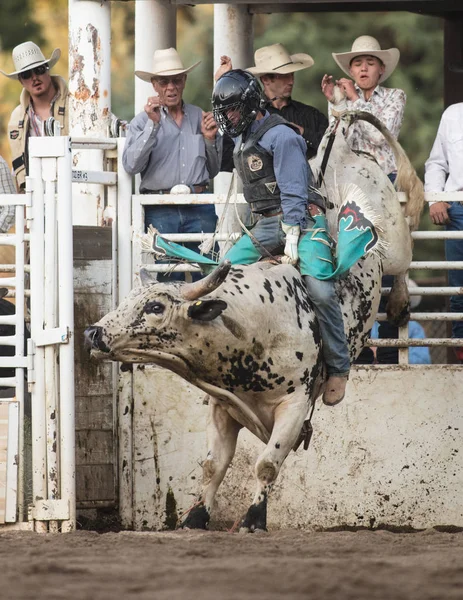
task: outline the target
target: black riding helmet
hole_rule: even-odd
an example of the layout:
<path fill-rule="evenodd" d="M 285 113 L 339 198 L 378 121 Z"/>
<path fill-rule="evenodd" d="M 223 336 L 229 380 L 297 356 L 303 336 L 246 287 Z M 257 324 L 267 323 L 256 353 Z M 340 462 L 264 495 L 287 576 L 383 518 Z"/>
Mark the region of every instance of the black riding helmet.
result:
<path fill-rule="evenodd" d="M 214 88 L 212 98 L 212 104 L 214 117 L 222 133 L 235 137 L 241 134 L 256 118 L 258 111 L 262 109 L 263 103 L 261 88 L 256 78 L 248 72 L 238 69 L 234 69 L 224 74 L 217 82 Z M 239 121 L 231 120 L 226 114 L 234 110 L 239 111 Z"/>

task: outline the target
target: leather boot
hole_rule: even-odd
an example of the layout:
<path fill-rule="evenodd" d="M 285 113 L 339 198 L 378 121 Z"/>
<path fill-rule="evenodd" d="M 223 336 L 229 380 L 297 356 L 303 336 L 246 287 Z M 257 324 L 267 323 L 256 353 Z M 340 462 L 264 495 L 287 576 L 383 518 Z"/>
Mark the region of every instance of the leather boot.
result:
<path fill-rule="evenodd" d="M 345 391 L 348 378 L 339 376 L 332 375 L 328 378 L 323 396 L 323 401 L 326 405 L 330 406 L 334 406 L 341 402 L 345 395 Z"/>

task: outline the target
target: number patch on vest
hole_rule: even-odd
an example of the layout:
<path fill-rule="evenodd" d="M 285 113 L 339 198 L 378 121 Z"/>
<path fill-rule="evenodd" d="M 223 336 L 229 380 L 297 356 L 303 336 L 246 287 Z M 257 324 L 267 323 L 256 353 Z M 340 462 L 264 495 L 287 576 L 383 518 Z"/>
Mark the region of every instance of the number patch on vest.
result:
<path fill-rule="evenodd" d="M 263 167 L 263 163 L 262 159 L 258 156 L 254 155 L 250 155 L 247 159 L 249 169 L 253 172 L 260 171 Z"/>

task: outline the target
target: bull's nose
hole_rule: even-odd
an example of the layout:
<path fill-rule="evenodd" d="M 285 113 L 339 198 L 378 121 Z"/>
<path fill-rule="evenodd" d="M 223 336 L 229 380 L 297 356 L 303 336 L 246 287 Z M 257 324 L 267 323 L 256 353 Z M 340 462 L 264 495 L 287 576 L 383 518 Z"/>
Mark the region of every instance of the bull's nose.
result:
<path fill-rule="evenodd" d="M 93 349 L 97 349 L 103 352 L 109 352 L 109 349 L 103 341 L 103 329 L 98 326 L 92 326 L 87 328 L 84 332 L 85 341 L 84 343 L 85 347 L 89 352 Z"/>

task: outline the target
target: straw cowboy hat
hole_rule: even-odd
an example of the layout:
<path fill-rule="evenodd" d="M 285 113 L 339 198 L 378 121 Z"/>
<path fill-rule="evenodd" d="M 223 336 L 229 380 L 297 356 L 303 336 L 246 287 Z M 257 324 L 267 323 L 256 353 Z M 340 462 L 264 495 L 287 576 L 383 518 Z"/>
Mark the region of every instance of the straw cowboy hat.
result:
<path fill-rule="evenodd" d="M 135 71 L 135 75 L 144 81 L 151 82 L 152 78 L 156 76 L 172 76 L 187 73 L 199 65 L 201 61 L 199 61 L 187 68 L 184 67 L 176 49 L 172 48 L 158 50 L 154 51 L 152 72 L 140 71 L 139 70 Z"/>
<path fill-rule="evenodd" d="M 257 76 L 268 74 L 289 74 L 312 66 L 315 62 L 310 55 L 302 53 L 291 55 L 287 51 L 282 44 L 276 44 L 260 48 L 254 53 L 255 65 L 245 70 Z"/>
<path fill-rule="evenodd" d="M 385 66 L 384 74 L 381 77 L 381 82 L 383 82 L 390 76 L 397 66 L 400 56 L 400 51 L 396 48 L 391 48 L 386 50 L 382 50 L 378 41 L 372 36 L 365 35 L 359 37 L 354 41 L 350 52 L 338 53 L 332 53 L 333 58 L 341 69 L 348 75 L 350 75 L 350 64 L 353 58 L 363 55 L 367 55 L 376 57 L 382 61 Z"/>
<path fill-rule="evenodd" d="M 46 59 L 39 47 L 35 43 L 28 41 L 17 46 L 13 49 L 12 56 L 13 61 L 16 71 L 8 74 L 0 70 L 0 73 L 11 79 L 18 79 L 19 74 L 30 69 L 38 67 L 42 65 L 47 64 L 50 69 L 54 66 L 61 56 L 61 52 L 59 49 L 55 49 L 49 59 Z"/>

